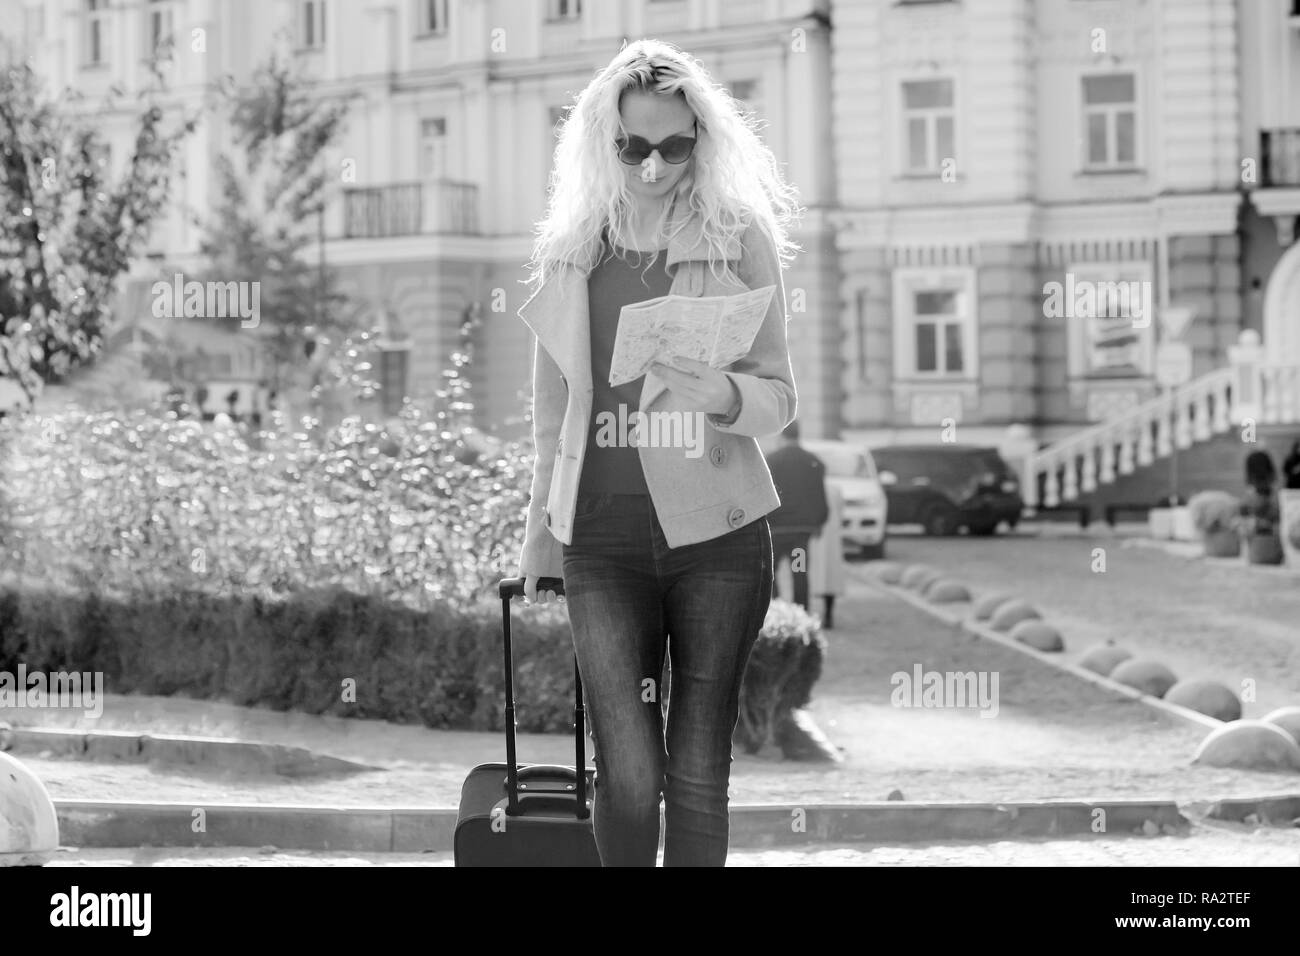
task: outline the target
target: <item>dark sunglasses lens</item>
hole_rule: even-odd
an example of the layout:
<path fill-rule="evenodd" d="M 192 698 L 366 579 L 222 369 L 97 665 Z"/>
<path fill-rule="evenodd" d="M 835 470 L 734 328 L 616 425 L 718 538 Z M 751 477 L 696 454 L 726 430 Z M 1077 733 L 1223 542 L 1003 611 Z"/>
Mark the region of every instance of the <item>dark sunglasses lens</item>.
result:
<path fill-rule="evenodd" d="M 631 140 L 616 140 L 616 147 L 618 148 L 620 160 L 627 165 L 637 165 L 643 162 L 649 154 L 649 150 L 645 148 L 648 144 L 639 138 Z"/>
<path fill-rule="evenodd" d="M 666 163 L 676 165 L 685 162 L 692 154 L 695 144 L 695 137 L 671 137 L 660 145 L 660 153 Z"/>

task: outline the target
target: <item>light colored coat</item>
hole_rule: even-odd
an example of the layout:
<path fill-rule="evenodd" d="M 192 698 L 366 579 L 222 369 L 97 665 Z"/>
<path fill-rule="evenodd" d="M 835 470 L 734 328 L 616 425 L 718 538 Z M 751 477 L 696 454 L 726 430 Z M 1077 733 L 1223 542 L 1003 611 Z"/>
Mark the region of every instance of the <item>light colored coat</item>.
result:
<path fill-rule="evenodd" d="M 671 294 L 691 296 L 727 295 L 769 285 L 778 287 L 749 354 L 723 369 L 741 395 L 741 407 L 734 422 L 726 425 L 718 415 L 697 415 L 703 423 L 703 455 L 692 458 L 681 448 L 637 445 L 645 479 L 668 545 L 673 548 L 716 538 L 775 510 L 781 502 L 756 437 L 779 432 L 795 418 L 797 399 L 787 342 L 788 315 L 779 261 L 771 238 L 763 228 L 753 224 L 727 245 L 726 270 L 720 280 L 707 265 L 708 250 L 698 217 L 693 216 L 669 241 L 665 261 L 672 277 Z M 517 313 L 535 334 L 533 357 L 533 433 L 536 452 L 524 541 L 517 576 L 562 577 L 562 544 L 572 544 L 573 517 L 593 402 L 587 282 L 588 267 L 554 273 Z M 695 414 L 653 371 L 646 373 L 638 407 L 640 412 L 665 411 Z"/>
<path fill-rule="evenodd" d="M 809 595 L 842 595 L 846 592 L 845 581 L 846 574 L 843 554 L 842 523 L 844 494 L 836 484 L 826 481 L 825 487 L 829 512 L 827 520 L 818 534 L 809 541 Z"/>

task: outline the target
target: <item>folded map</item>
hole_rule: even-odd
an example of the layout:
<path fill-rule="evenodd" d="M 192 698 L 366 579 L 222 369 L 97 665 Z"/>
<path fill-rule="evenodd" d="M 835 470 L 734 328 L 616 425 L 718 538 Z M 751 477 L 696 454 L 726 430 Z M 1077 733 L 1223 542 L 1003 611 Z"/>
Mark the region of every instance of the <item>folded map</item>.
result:
<path fill-rule="evenodd" d="M 673 365 L 672 356 L 682 356 L 704 362 L 715 368 L 723 368 L 748 354 L 769 308 L 776 286 L 770 285 L 735 295 L 702 297 L 668 295 L 624 306 L 620 312 L 611 365 L 609 385 L 618 386 L 644 376 L 654 362 Z"/>

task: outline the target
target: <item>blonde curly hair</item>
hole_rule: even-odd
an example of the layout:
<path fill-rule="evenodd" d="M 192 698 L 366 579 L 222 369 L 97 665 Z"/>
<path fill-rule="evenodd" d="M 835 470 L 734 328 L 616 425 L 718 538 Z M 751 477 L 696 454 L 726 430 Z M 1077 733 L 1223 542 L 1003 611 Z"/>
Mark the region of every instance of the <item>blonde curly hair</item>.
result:
<path fill-rule="evenodd" d="M 613 142 L 626 132 L 618 109 L 624 92 L 635 90 L 682 96 L 697 119 L 697 142 L 689 172 L 677 186 L 673 203 L 665 203 L 664 218 L 672 205 L 684 205 L 699 216 L 709 251 L 709 267 L 720 277 L 727 243 L 756 221 L 767 231 L 784 266 L 799 248 L 789 239 L 788 230 L 801 213 L 795 188 L 786 182 L 772 152 L 758 136 L 759 124 L 753 115 L 744 111 L 724 87 L 714 81 L 698 60 L 667 42 L 646 39 L 626 45 L 579 95 L 560 127 L 549 183 L 547 213 L 536 229 L 528 281 L 536 288 L 557 271 L 573 266 L 586 272 L 595 265 L 606 233 L 614 245 L 626 245 L 635 208 Z M 668 224 L 661 218 L 660 229 L 682 228 L 685 216 L 680 223 Z"/>

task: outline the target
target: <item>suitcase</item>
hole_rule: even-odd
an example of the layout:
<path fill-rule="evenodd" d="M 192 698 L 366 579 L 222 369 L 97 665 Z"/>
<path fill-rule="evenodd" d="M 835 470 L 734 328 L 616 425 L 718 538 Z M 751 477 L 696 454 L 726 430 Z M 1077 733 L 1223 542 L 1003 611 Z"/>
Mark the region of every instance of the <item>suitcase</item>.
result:
<path fill-rule="evenodd" d="M 585 767 L 585 716 L 580 675 L 575 655 L 574 766 L 517 765 L 510 609 L 511 598 L 523 594 L 523 578 L 506 578 L 498 584 L 502 604 L 506 707 L 506 762 L 482 764 L 472 769 L 463 786 L 454 836 L 455 866 L 600 866 L 591 819 L 591 797 L 594 787 L 594 769 Z M 557 578 L 540 578 L 536 590 L 563 594 L 563 581 Z"/>

